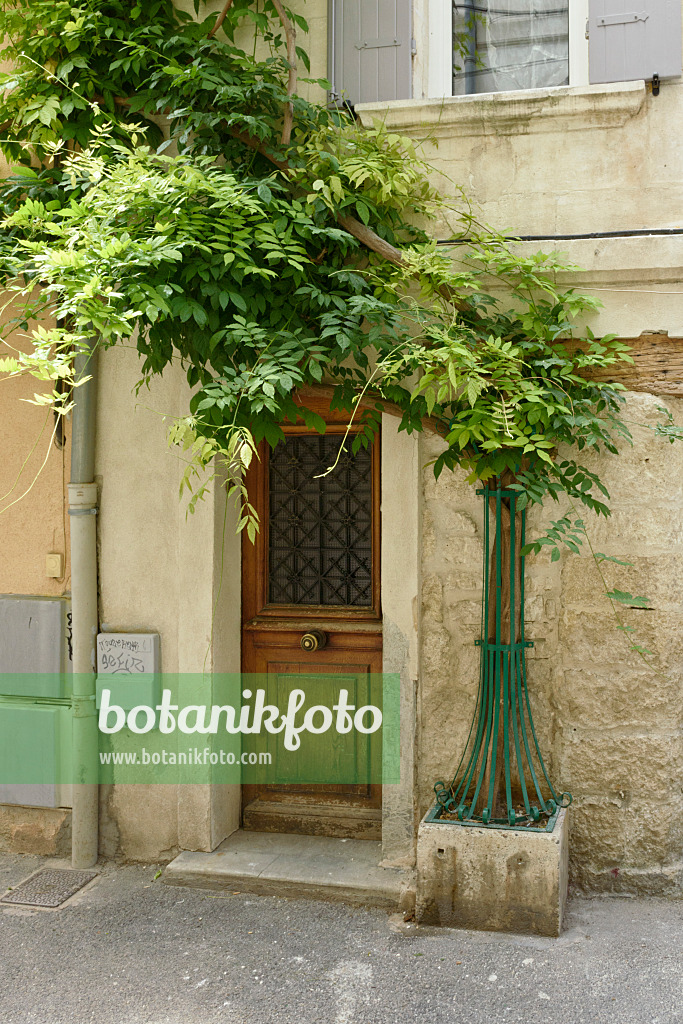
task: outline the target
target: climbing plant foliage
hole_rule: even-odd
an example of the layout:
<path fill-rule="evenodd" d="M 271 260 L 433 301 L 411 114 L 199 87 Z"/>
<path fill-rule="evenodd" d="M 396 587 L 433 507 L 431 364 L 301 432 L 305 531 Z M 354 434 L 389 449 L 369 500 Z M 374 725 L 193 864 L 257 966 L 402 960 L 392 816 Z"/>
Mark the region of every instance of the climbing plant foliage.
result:
<path fill-rule="evenodd" d="M 325 424 L 300 396 L 305 385 L 330 384 L 333 405 L 352 411 L 365 427 L 354 443 L 367 444 L 376 431 L 383 401 L 399 408 L 402 429 L 421 430 L 427 422 L 446 439 L 434 471 L 463 466 L 478 481 L 507 474 L 521 494 L 520 505 L 564 495 L 601 515 L 608 515 L 606 487 L 581 461 L 586 452 L 616 452 L 617 441 L 630 435 L 620 417 L 620 385 L 589 381 L 584 371 L 630 358 L 623 345 L 611 337 L 572 343 L 573 320 L 596 307 L 595 300 L 554 283 L 566 264 L 555 254 L 528 254 L 482 226 L 456 185 L 449 200 L 435 192 L 419 147 L 380 124 L 363 128 L 350 112 L 302 99 L 300 85 L 309 61 L 293 37 L 308 30 L 304 19 L 275 0 L 236 0 L 218 15 L 197 4 L 192 18 L 165 0 L 93 0 L 79 5 L 51 0 L 2 0 L 0 30 L 4 38 L 1 110 L 3 152 L 13 168 L 1 184 L 0 266 L 16 311 L 4 326 L 3 374 L 33 373 L 56 382 L 50 401 L 67 410 L 74 352 L 93 336 L 101 347 L 133 343 L 141 355 L 140 386 L 180 360 L 193 390 L 187 413 L 171 430 L 190 461 L 183 485 L 201 496 L 201 472 L 219 456 L 227 462 L 235 491 L 246 500 L 240 478 L 261 439 L 277 445 L 283 421 L 298 418 L 322 432 Z M 538 544 L 580 544 L 582 520 L 562 520 Z M 27 353 L 11 350 L 10 332 L 19 325 L 34 340 Z M 452 245 L 437 244 L 429 233 L 436 219 L 450 225 Z M 247 502 L 241 522 L 252 534 L 257 524 Z M 322 95 L 326 84 L 305 82 Z"/>

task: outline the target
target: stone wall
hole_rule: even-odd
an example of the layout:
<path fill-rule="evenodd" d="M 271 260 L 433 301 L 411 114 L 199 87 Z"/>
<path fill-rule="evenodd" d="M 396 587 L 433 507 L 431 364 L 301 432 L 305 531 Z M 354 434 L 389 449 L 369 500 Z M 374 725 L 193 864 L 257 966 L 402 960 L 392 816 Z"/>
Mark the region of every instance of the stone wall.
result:
<path fill-rule="evenodd" d="M 602 563 L 608 586 L 651 598 L 652 610 L 625 609 L 622 621 L 635 628 L 634 640 L 652 651 L 651 667 L 629 649 L 628 636 L 619 630 L 595 564 L 586 549 L 578 556 L 566 552 L 556 564 L 545 554 L 527 559 L 527 637 L 535 642 L 528 656 L 529 682 L 535 724 L 549 771 L 559 789 L 572 791 L 570 856 L 572 880 L 584 889 L 679 894 L 683 888 L 683 583 L 683 445 L 671 445 L 647 429 L 660 417 L 656 407 L 664 401 L 647 395 L 630 395 L 625 414 L 634 435 L 634 447 L 623 446 L 620 455 L 586 460 L 610 489 L 613 515 L 607 520 L 584 516 L 593 549 L 633 563 L 631 567 Z M 476 697 L 481 590 L 483 506 L 462 473 L 446 473 L 436 482 L 430 465 L 423 468 L 422 626 L 420 688 L 419 796 L 423 813 L 432 802 L 434 781 L 452 777 L 467 736 Z M 530 540 L 566 509 L 555 505 L 528 516 Z M 421 444 L 424 464 L 437 455 L 443 442 L 431 437 Z M 678 422 L 683 424 L 683 399 L 666 401 Z"/>
<path fill-rule="evenodd" d="M 63 807 L 55 808 L 48 808 L 18 805 L 0 805 L 0 853 L 29 854 L 41 856 L 69 857 L 71 853 L 71 810 Z"/>
<path fill-rule="evenodd" d="M 540 743 L 556 783 L 575 795 L 570 817 L 572 878 L 584 888 L 681 894 L 683 825 L 681 716 L 683 700 L 683 445 L 671 446 L 648 431 L 663 403 L 683 422 L 683 400 L 632 395 L 625 416 L 634 423 L 634 447 L 592 462 L 611 491 L 613 516 L 606 521 L 585 516 L 594 549 L 634 563 L 629 568 L 607 563 L 603 569 L 609 586 L 652 598 L 653 611 L 625 610 L 624 619 L 641 645 L 655 652 L 652 669 L 628 650 L 627 634 L 620 632 L 588 551 L 552 563 L 547 555 L 528 560 L 527 601 L 530 691 Z M 522 245 L 522 252 L 562 250 L 579 269 L 563 275 L 561 283 L 595 294 L 604 303 L 588 324 L 595 333 L 635 337 L 648 329 L 683 336 L 683 235 L 644 234 L 679 227 L 676 213 L 683 195 L 682 135 L 670 129 L 683 115 L 683 81 L 668 80 L 656 98 L 644 82 L 357 106 L 364 123 L 380 117 L 395 131 L 435 141 L 425 147 L 434 182 L 445 195 L 454 194 L 454 182 L 463 185 L 480 220 L 507 234 L 543 236 Z M 446 474 L 436 483 L 430 466 L 423 469 L 422 617 L 418 781 L 420 809 L 431 803 L 433 782 L 452 777 L 469 729 L 478 678 L 477 638 L 480 619 L 483 508 L 462 474 Z M 529 535 L 542 531 L 544 518 L 558 518 L 566 508 L 554 506 L 529 515 Z M 438 453 L 438 439 L 422 440 L 423 465 Z M 616 233 L 612 238 L 567 237 L 598 232 Z M 449 237 L 446 223 L 436 225 L 436 237 Z"/>

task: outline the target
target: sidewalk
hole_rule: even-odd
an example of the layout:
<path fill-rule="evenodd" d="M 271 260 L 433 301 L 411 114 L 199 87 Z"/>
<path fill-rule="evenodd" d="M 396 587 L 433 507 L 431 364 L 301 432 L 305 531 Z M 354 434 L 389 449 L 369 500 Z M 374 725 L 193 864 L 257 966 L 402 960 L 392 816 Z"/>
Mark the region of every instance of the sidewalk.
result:
<path fill-rule="evenodd" d="M 158 868 L 104 866 L 98 879 L 59 910 L 33 910 L 0 905 L 0 1024 L 322 1024 L 451 1024 L 584 1024 L 676 1024 L 683 1021 L 683 903 L 621 898 L 572 899 L 566 931 L 559 940 L 418 928 L 384 912 L 324 903 L 174 888 L 153 880 Z M 33 857 L 0 855 L 0 895 L 44 864 L 67 867 Z"/>

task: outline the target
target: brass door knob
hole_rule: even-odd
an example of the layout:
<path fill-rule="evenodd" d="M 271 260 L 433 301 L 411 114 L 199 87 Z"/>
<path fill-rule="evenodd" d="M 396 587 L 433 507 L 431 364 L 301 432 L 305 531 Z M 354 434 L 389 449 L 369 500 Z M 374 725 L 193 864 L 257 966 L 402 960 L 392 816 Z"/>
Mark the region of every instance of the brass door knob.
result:
<path fill-rule="evenodd" d="M 324 648 L 327 642 L 327 635 L 323 631 L 313 630 L 302 635 L 300 645 L 303 650 L 309 653 Z"/>

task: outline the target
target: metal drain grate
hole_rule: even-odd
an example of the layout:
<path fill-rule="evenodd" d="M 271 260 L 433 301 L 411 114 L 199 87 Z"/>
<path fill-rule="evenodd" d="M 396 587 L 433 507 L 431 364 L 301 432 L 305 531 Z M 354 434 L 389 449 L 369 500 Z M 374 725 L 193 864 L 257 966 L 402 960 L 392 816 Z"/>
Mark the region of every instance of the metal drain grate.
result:
<path fill-rule="evenodd" d="M 38 872 L 7 893 L 0 899 L 0 903 L 9 903 L 51 908 L 58 907 L 94 878 L 98 872 L 88 871 L 78 871 L 67 869 L 47 869 Z"/>

